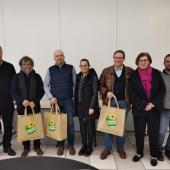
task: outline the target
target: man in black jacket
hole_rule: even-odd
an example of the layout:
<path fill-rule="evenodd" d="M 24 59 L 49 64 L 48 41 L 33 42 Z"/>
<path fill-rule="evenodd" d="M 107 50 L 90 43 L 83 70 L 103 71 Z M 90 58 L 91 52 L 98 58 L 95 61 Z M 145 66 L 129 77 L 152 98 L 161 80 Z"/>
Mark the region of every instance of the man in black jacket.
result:
<path fill-rule="evenodd" d="M 0 48 L 0 114 L 2 114 L 2 118 L 4 126 L 3 145 L 3 151 L 9 155 L 13 156 L 16 155 L 15 151 L 12 149 L 11 148 L 12 128 L 13 116 L 14 112 L 14 108 L 13 101 L 12 97 L 10 93 L 10 89 L 12 78 L 15 74 L 15 70 L 13 65 L 7 62 L 2 59 L 3 55 L 3 52 L 1 46 Z"/>
<path fill-rule="evenodd" d="M 31 108 L 34 109 L 35 113 L 39 113 L 40 111 L 40 101 L 44 94 L 43 85 L 42 79 L 41 79 L 40 75 L 36 73 L 33 69 L 34 63 L 32 59 L 29 57 L 25 56 L 20 60 L 19 64 L 21 68 L 21 72 L 15 75 L 12 82 L 12 87 L 11 89 L 13 98 L 16 101 L 18 114 L 20 115 L 24 114 L 24 111 L 27 106 L 27 112 L 29 113 L 31 112 Z M 43 155 L 43 152 L 40 147 L 40 140 L 38 139 L 39 140 L 34 140 L 34 149 L 38 156 L 39 155 Z M 24 151 L 21 154 L 21 156 L 27 156 L 30 151 L 30 141 L 26 141 L 24 142 L 23 143 L 24 147 Z"/>

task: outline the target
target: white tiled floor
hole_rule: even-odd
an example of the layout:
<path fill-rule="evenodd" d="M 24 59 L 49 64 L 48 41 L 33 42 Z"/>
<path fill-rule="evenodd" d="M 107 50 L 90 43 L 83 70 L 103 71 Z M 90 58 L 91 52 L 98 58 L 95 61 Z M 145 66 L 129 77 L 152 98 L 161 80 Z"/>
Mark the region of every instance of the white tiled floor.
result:
<path fill-rule="evenodd" d="M 105 160 L 100 160 L 100 154 L 104 148 L 103 144 L 103 136 L 100 134 L 97 135 L 97 147 L 94 147 L 94 151 L 90 157 L 78 156 L 78 152 L 81 147 L 80 138 L 80 134 L 77 132 L 75 136 L 75 143 L 76 155 L 72 156 L 71 156 L 67 150 L 68 149 L 65 149 L 65 153 L 62 157 L 67 159 L 71 159 L 79 161 L 84 163 L 89 164 L 99 169 L 104 170 L 117 170 L 115 169 L 122 170 L 150 170 L 154 169 L 159 170 L 165 170 L 169 169 L 170 170 L 170 161 L 166 158 L 165 157 L 165 161 L 161 162 L 158 163 L 158 166 L 154 167 L 153 168 L 150 164 L 149 149 L 148 140 L 146 136 L 145 145 L 145 154 L 144 158 L 140 161 L 136 163 L 132 162 L 132 158 L 135 152 L 135 141 L 134 134 L 132 133 L 127 133 L 125 148 L 125 149 L 127 153 L 127 159 L 121 159 L 118 154 L 116 150 L 114 139 L 113 140 L 113 150 L 111 155 Z M 56 152 L 57 154 L 57 148 L 55 147 L 56 143 L 56 141 L 52 139 L 46 138 L 42 140 L 42 147 L 45 156 L 50 156 L 57 157 Z M 14 135 L 12 143 L 12 148 L 16 149 L 17 155 L 16 157 L 19 157 L 22 151 L 22 145 L 17 143 L 16 141 L 16 137 Z M 5 159 L 12 158 L 1 152 L 2 151 L 2 146 L 0 146 L 0 160 Z M 30 156 L 36 156 L 35 152 L 31 151 L 29 155 Z M 1 140 L 1 136 L 0 134 L 0 138 Z"/>

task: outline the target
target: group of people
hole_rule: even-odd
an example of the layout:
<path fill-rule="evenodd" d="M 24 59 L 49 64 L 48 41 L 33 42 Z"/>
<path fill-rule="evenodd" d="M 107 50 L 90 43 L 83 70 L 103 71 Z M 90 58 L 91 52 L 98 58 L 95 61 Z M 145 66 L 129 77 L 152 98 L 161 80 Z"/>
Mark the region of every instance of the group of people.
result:
<path fill-rule="evenodd" d="M 40 103 L 41 99 L 45 94 L 50 101 L 51 105 L 57 104 L 63 112 L 67 114 L 68 122 L 68 145 L 67 145 L 70 155 L 74 155 L 76 152 L 74 146 L 74 127 L 73 116 L 77 115 L 79 120 L 82 146 L 77 155 L 90 156 L 93 151 L 93 145 L 95 134 L 95 121 L 99 116 L 100 112 L 99 108 L 98 95 L 99 90 L 102 97 L 103 104 L 108 104 L 108 100 L 111 100 L 111 107 L 115 107 L 116 103 L 112 98 L 114 93 L 118 101 L 119 107 L 126 110 L 126 117 L 132 105 L 132 111 L 134 122 L 134 126 L 136 142 L 136 153 L 132 159 L 135 163 L 143 157 L 145 131 L 147 126 L 149 141 L 151 160 L 151 166 L 157 166 L 157 160 L 164 161 L 163 150 L 165 150 L 165 154 L 170 160 L 170 134 L 167 140 L 166 146 L 163 145 L 167 128 L 170 127 L 170 53 L 164 57 L 164 63 L 165 69 L 161 72 L 151 66 L 152 59 L 149 53 L 145 52 L 140 53 L 136 59 L 136 70 L 124 65 L 125 57 L 124 51 L 118 50 L 113 53 L 113 65 L 103 70 L 99 79 L 94 68 L 91 68 L 88 59 L 81 59 L 80 64 L 80 71 L 77 75 L 74 66 L 66 63 L 63 50 L 56 50 L 54 53 L 55 64 L 48 69 L 43 83 L 41 76 L 34 71 L 34 62 L 30 57 L 26 56 L 22 57 L 19 63 L 20 67 L 20 72 L 16 74 L 15 70 L 13 65 L 3 60 L 3 52 L 0 46 L 0 111 L 4 124 L 3 147 L 3 151 L 9 155 L 16 155 L 15 151 L 11 147 L 12 127 L 14 108 L 14 102 L 16 102 L 18 114 L 24 114 L 24 110 L 26 106 L 30 113 L 33 108 L 37 114 L 41 110 Z M 100 156 L 102 160 L 107 158 L 112 152 L 113 135 L 106 133 L 104 135 L 104 145 L 105 147 Z M 125 141 L 125 137 L 116 136 L 117 151 L 121 159 L 126 159 L 126 153 L 124 147 Z M 40 145 L 40 140 L 34 140 L 34 149 L 37 155 L 44 155 Z M 30 151 L 30 140 L 23 143 L 24 149 L 20 156 L 27 156 Z M 56 154 L 60 156 L 64 154 L 64 140 L 57 142 L 58 150 Z"/>

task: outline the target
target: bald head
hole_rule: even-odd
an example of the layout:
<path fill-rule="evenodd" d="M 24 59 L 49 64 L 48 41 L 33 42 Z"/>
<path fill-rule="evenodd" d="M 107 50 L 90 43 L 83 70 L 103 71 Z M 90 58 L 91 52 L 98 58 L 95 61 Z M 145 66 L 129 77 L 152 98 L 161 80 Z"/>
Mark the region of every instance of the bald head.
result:
<path fill-rule="evenodd" d="M 65 59 L 64 52 L 62 50 L 58 49 L 59 50 L 54 51 L 54 59 L 57 65 L 58 64 L 63 64 Z"/>

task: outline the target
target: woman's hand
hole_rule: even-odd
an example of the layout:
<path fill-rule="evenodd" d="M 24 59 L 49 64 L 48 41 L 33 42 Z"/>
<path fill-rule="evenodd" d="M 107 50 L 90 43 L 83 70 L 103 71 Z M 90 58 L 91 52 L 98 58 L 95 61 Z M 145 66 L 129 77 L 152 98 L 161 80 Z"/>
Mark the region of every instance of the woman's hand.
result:
<path fill-rule="evenodd" d="M 94 109 L 90 108 L 89 111 L 89 115 L 92 115 L 94 113 Z"/>

